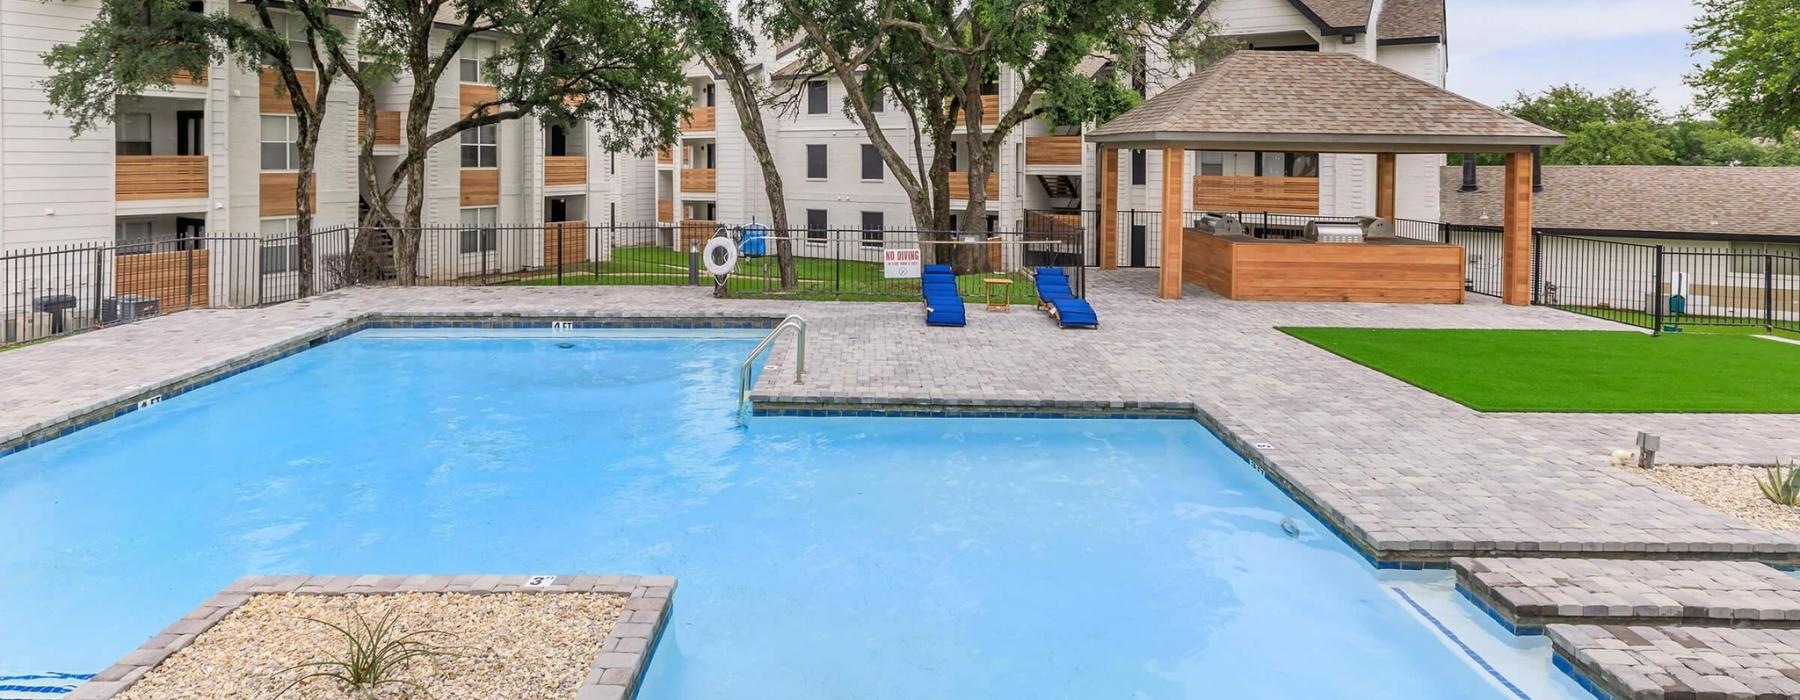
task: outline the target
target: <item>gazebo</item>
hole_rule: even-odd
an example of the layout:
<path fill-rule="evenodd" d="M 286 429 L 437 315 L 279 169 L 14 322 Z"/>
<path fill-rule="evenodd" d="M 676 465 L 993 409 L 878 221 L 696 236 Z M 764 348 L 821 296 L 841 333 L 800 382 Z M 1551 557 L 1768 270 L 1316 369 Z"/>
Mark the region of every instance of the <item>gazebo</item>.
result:
<path fill-rule="evenodd" d="M 1504 153 L 1506 167 L 1503 248 L 1503 300 L 1510 305 L 1530 304 L 1532 147 L 1561 144 L 1562 135 L 1350 54 L 1243 50 L 1209 66 L 1087 134 L 1087 140 L 1098 145 L 1101 259 L 1110 262 L 1117 251 L 1118 149 L 1146 149 L 1162 151 L 1160 297 L 1180 298 L 1184 266 L 1183 193 L 1186 151 L 1273 151 L 1376 155 L 1374 215 L 1392 220 L 1395 214 L 1396 154 Z"/>

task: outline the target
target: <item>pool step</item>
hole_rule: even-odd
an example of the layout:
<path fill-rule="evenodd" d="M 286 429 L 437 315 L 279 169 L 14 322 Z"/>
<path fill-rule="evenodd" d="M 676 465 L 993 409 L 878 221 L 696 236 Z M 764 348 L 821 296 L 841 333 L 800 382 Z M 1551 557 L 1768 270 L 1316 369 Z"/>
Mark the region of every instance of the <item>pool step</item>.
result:
<path fill-rule="evenodd" d="M 1453 560 L 1459 592 L 1516 633 L 1537 633 L 1549 624 L 1568 623 L 1775 628 L 1800 628 L 1800 579 L 1755 562 L 1546 558 L 1461 558 Z"/>
<path fill-rule="evenodd" d="M 1737 629 L 1717 627 L 1662 627 L 1622 625 L 1552 624 L 1545 629 L 1555 648 L 1554 662 L 1600 697 L 1639 700 L 1686 698 L 1800 698 L 1800 670 L 1792 660 L 1800 644 L 1800 629 Z"/>

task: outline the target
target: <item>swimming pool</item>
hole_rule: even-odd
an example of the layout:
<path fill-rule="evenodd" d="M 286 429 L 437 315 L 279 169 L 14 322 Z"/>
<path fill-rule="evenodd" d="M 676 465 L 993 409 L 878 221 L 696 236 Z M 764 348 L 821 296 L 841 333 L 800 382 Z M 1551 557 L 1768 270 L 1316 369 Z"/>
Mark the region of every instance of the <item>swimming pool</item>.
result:
<path fill-rule="evenodd" d="M 230 581 L 247 574 L 668 572 L 681 578 L 672 617 L 645 679 L 640 698 L 1035 697 L 1518 697 L 1420 615 L 1361 558 L 1194 421 L 757 417 L 744 429 L 735 422 L 735 368 L 759 334 L 365 331 L 0 460 L 0 674 L 97 671 Z M 1554 678 L 1523 680 L 1560 693 Z"/>

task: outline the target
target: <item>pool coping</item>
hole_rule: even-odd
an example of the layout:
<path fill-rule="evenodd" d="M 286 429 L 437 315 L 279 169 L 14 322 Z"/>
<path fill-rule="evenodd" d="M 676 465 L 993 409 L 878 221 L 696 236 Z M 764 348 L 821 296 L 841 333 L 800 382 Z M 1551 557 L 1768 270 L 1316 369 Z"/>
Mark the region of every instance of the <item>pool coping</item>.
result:
<path fill-rule="evenodd" d="M 620 617 L 613 625 L 577 691 L 575 700 L 630 700 L 634 696 L 670 614 L 677 578 L 663 575 L 576 574 L 555 576 L 462 574 L 458 575 L 419 575 L 263 576 L 247 577 L 234 582 L 64 697 L 70 700 L 102 700 L 116 697 L 176 652 L 188 646 L 232 611 L 257 595 L 377 595 L 407 593 L 458 593 L 478 595 L 500 593 L 598 593 L 628 596 Z"/>

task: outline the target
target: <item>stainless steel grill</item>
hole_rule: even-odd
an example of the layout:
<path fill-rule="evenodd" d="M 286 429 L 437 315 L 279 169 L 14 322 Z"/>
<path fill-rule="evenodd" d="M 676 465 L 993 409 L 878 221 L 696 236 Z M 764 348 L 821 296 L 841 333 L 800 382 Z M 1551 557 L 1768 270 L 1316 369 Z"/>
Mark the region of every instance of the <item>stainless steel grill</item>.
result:
<path fill-rule="evenodd" d="M 1235 215 L 1217 212 L 1204 212 L 1194 222 L 1194 228 L 1204 232 L 1216 235 L 1241 235 L 1245 233 L 1245 227 Z"/>
<path fill-rule="evenodd" d="M 1356 223 L 1332 222 L 1324 222 L 1314 221 L 1307 224 L 1305 235 L 1306 240 L 1322 243 L 1362 243 L 1365 235 L 1363 227 Z"/>

